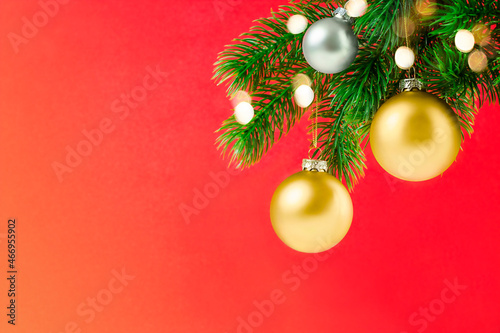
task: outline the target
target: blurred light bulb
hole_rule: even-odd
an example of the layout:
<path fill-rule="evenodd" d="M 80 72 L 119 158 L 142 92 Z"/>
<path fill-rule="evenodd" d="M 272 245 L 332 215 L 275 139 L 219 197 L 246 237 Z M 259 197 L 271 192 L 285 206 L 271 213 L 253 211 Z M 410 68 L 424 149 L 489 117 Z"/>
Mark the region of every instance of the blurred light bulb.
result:
<path fill-rule="evenodd" d="M 310 106 L 314 99 L 314 93 L 310 86 L 306 85 L 301 85 L 295 90 L 294 97 L 297 104 L 299 106 L 303 108 Z"/>
<path fill-rule="evenodd" d="M 478 73 L 483 71 L 487 68 L 488 62 L 487 57 L 485 53 L 479 50 L 475 50 L 469 54 L 468 59 L 468 63 L 471 70 Z"/>
<path fill-rule="evenodd" d="M 395 54 L 395 61 L 398 67 L 402 69 L 406 70 L 412 67 L 414 63 L 415 59 L 415 56 L 413 50 L 405 46 L 400 46 L 397 50 Z"/>
<path fill-rule="evenodd" d="M 464 53 L 468 53 L 469 52 L 474 48 L 475 40 L 474 36 L 470 31 L 463 29 L 457 32 L 455 38 L 455 44 L 458 50 Z"/>
<path fill-rule="evenodd" d="M 399 37 L 404 38 L 410 37 L 414 33 L 415 29 L 415 23 L 410 18 L 404 17 L 400 17 L 400 18 L 394 21 L 393 28 L 394 31 Z"/>
<path fill-rule="evenodd" d="M 472 29 L 471 33 L 474 35 L 475 43 L 483 47 L 487 46 L 491 41 L 491 29 L 482 23 L 477 23 Z"/>
<path fill-rule="evenodd" d="M 234 93 L 234 94 L 231 98 L 231 102 L 234 109 L 239 103 L 243 102 L 251 103 L 251 97 L 248 92 L 241 90 Z"/>
<path fill-rule="evenodd" d="M 350 0 L 345 4 L 345 8 L 347 12 L 347 14 L 351 17 L 358 17 L 362 16 L 366 12 L 368 5 L 366 1 L 364 0 Z"/>
<path fill-rule="evenodd" d="M 307 26 L 308 26 L 308 22 L 307 18 L 301 15 L 294 15 L 289 18 L 287 23 L 287 27 L 290 33 L 295 34 L 299 34 L 306 30 Z"/>
<path fill-rule="evenodd" d="M 246 102 L 241 102 L 235 107 L 234 114 L 236 121 L 241 124 L 244 125 L 248 124 L 253 118 L 254 116 L 254 109 L 252 105 L 250 103 Z"/>
<path fill-rule="evenodd" d="M 295 75 L 292 80 L 292 85 L 294 90 L 303 85 L 311 86 L 311 79 L 306 75 L 301 73 L 296 75 Z"/>
<path fill-rule="evenodd" d="M 436 1 L 432 0 L 418 0 L 416 4 L 416 8 L 419 13 L 424 16 L 429 16 L 435 13 L 437 9 Z"/>

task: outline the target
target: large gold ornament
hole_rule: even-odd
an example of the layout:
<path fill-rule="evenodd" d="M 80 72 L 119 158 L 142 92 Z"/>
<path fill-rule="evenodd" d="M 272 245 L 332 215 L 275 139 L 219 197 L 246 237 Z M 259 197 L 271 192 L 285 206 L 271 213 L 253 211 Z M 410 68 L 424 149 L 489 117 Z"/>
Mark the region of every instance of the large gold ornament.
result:
<path fill-rule="evenodd" d="M 304 170 L 289 177 L 281 183 L 274 193 L 271 203 L 270 212 L 272 225 L 279 238 L 287 245 L 297 251 L 308 253 L 316 253 L 328 250 L 340 242 L 348 232 L 353 218 L 353 206 L 349 193 L 338 179 L 326 172 L 327 166 L 325 161 L 311 160 L 304 160 Z"/>
<path fill-rule="evenodd" d="M 398 178 L 409 181 L 424 181 L 440 175 L 453 163 L 460 149 L 461 141 L 461 131 L 457 117 L 449 105 L 438 97 L 415 88 L 422 84 L 418 81 L 406 80 L 402 83 L 411 89 L 403 92 L 391 98 L 383 104 L 374 116 L 370 131 L 370 141 L 373 154 L 380 165 L 389 173 Z"/>

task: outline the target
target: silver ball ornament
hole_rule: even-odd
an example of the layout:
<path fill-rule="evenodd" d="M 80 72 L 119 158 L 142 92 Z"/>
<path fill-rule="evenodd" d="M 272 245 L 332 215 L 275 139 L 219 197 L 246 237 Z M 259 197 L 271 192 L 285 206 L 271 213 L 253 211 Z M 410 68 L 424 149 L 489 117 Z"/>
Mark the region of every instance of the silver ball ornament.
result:
<path fill-rule="evenodd" d="M 311 25 L 304 36 L 302 48 L 306 60 L 310 66 L 319 72 L 326 74 L 331 74 L 338 73 L 348 68 L 354 60 L 358 52 L 358 40 L 354 33 L 350 22 L 340 16 L 336 16 L 322 19 Z"/>

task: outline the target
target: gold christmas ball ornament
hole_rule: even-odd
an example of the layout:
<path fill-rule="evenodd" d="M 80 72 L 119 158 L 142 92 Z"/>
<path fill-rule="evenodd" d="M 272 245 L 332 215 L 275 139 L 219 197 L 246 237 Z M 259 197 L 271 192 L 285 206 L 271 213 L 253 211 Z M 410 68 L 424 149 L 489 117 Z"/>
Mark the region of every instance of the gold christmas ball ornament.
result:
<path fill-rule="evenodd" d="M 326 251 L 340 242 L 348 232 L 353 218 L 353 208 L 350 196 L 343 184 L 336 178 L 327 172 L 328 167 L 326 161 L 312 160 L 303 160 L 303 170 L 289 177 L 280 184 L 273 195 L 270 208 L 270 215 L 273 227 L 278 237 L 288 246 L 297 251 L 307 253 L 316 253 Z"/>
<path fill-rule="evenodd" d="M 398 178 L 409 181 L 424 181 L 440 175 L 454 162 L 459 151 L 462 139 L 460 127 L 458 119 L 454 112 L 446 102 L 435 96 L 422 90 L 422 83 L 415 79 L 402 80 L 401 88 L 403 92 L 391 98 L 382 105 L 376 113 L 371 124 L 370 135 L 370 142 L 373 153 L 379 164 L 389 173 Z"/>

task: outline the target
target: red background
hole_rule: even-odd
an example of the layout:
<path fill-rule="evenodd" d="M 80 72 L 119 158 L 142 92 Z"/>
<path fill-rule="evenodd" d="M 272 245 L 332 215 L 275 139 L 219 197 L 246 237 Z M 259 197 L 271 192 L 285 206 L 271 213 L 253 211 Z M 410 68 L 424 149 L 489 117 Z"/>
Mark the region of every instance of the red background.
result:
<path fill-rule="evenodd" d="M 192 206 L 195 193 L 213 182 L 210 175 L 227 169 L 214 146 L 215 130 L 232 111 L 223 88 L 211 83 L 212 65 L 224 45 L 285 1 L 220 1 L 226 4 L 222 13 L 217 12 L 212 1 L 70 1 L 15 52 L 8 35 L 21 34 L 24 16 L 31 20 L 42 7 L 36 0 L 0 2 L 0 269 L 1 332 L 343 332 L 464 332 L 500 333 L 500 227 L 498 213 L 499 175 L 498 141 L 499 106 L 488 106 L 479 111 L 474 137 L 466 140 L 455 164 L 441 178 L 422 183 L 403 183 L 385 174 L 368 151 L 368 168 L 366 176 L 352 194 L 355 212 L 353 224 L 344 242 L 329 252 L 328 259 L 318 263 L 314 256 L 294 252 L 283 245 L 272 231 L 268 209 L 273 191 L 282 180 L 298 170 L 309 146 L 305 119 L 256 166 L 230 178 L 229 183 L 187 220 L 180 213 L 181 204 Z M 6 242 L 7 218 L 16 218 L 18 235 L 17 326 L 7 325 Z M 67 145 L 74 148 L 85 138 L 81 131 L 95 129 L 107 117 L 114 127 L 81 163 L 59 181 L 52 167 L 53 161 L 64 163 Z M 157 66 L 169 76 L 123 119 L 111 109 L 114 101 L 143 83 L 148 68 Z M 91 319 L 78 313 L 78 308 L 96 296 L 110 295 L 106 288 L 124 268 L 129 280 Z M 268 317 L 258 316 L 254 302 L 267 301 L 275 288 L 285 293 Z M 432 320 L 417 325 L 409 320 L 413 313 L 432 304 L 440 311 Z M 454 280 L 468 287 L 440 310 L 441 295 Z M 293 266 L 308 263 L 310 273 L 292 273 Z M 256 328 L 239 328 L 239 317 L 248 323 L 248 316 Z"/>

